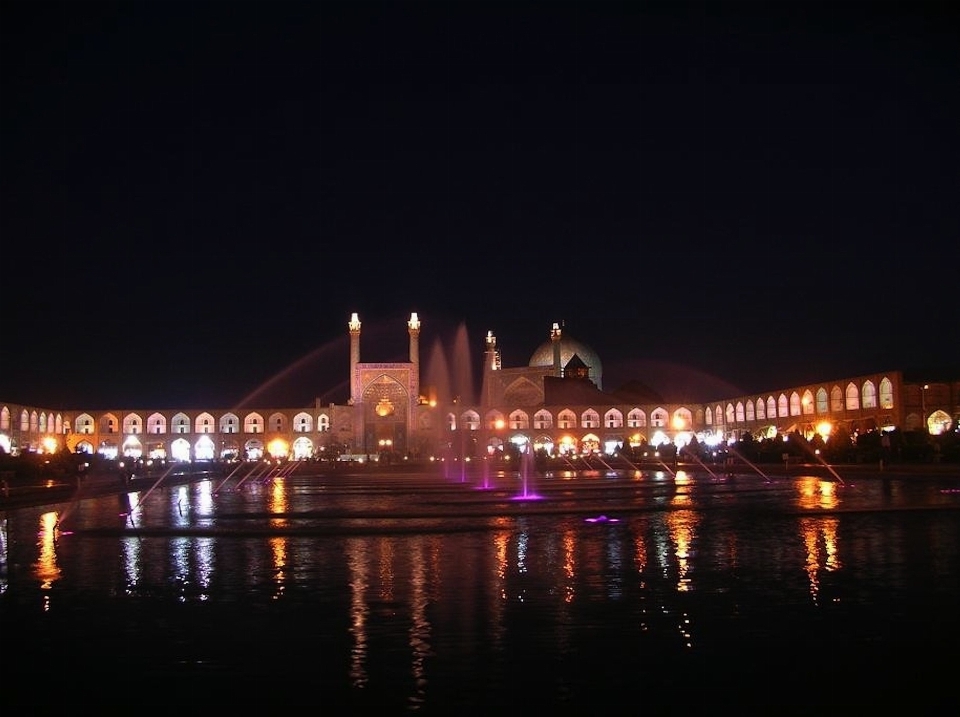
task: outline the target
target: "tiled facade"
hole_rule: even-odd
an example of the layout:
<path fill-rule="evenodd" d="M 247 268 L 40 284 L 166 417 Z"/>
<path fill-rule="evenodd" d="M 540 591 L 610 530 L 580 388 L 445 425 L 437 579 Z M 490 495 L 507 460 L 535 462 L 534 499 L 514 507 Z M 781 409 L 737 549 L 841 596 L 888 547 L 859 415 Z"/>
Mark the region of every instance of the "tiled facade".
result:
<path fill-rule="evenodd" d="M 408 323 L 411 361 L 400 363 L 361 363 L 360 358 L 360 321 L 355 313 L 349 321 L 351 396 L 347 405 L 314 405 L 311 409 L 274 407 L 194 410 L 141 407 L 102 410 L 51 410 L 43 407 L 0 403 L 0 447 L 13 452 L 67 450 L 184 460 L 209 460 L 269 454 L 301 459 L 340 455 L 424 459 L 459 453 L 473 454 L 500 449 L 509 442 L 549 451 L 614 451 L 617 446 L 689 441 L 718 442 L 742 437 L 747 432 L 760 438 L 797 431 L 807 437 L 841 424 L 851 433 L 880 429 L 923 430 L 937 433 L 955 426 L 960 412 L 960 380 L 921 383 L 907 381 L 900 370 L 820 382 L 693 405 L 666 401 L 626 402 L 619 395 L 600 391 L 592 374 L 600 369 L 569 358 L 569 345 L 578 345 L 588 361 L 599 363 L 587 346 L 566 339 L 556 324 L 550 334 L 555 365 L 501 368 L 495 338 L 488 333 L 484 358 L 484 386 L 479 405 L 464 406 L 446 399 L 438 403 L 425 397 L 420 384 L 419 336 L 421 327 L 416 313 Z M 582 377 L 575 376 L 574 361 L 582 368 Z M 537 351 L 549 353 L 547 344 Z"/>

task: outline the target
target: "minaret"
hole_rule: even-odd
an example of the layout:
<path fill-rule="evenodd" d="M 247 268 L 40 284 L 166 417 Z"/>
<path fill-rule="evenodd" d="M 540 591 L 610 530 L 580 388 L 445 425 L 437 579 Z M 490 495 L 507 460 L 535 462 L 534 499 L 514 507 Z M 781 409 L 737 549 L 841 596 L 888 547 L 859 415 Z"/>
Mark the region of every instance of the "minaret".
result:
<path fill-rule="evenodd" d="M 486 346 L 484 354 L 484 358 L 482 375 L 481 398 L 481 404 L 485 406 L 490 406 L 494 404 L 492 392 L 497 384 L 489 374 L 501 370 L 501 361 L 499 352 L 496 347 L 497 343 L 496 338 L 492 331 L 488 331 L 485 341 Z"/>
<path fill-rule="evenodd" d="M 418 366 L 419 364 L 419 338 L 421 325 L 416 312 L 413 312 L 408 323 L 408 332 L 410 337 L 409 356 L 410 362 Z"/>
<path fill-rule="evenodd" d="M 409 358 L 410 362 L 413 366 L 409 387 L 410 399 L 414 406 L 419 399 L 420 385 L 419 340 L 421 325 L 416 312 L 412 312 L 408 324 L 408 331 L 410 340 L 409 351 Z M 412 409 L 408 415 L 412 417 L 414 415 Z"/>
<path fill-rule="evenodd" d="M 553 325 L 550 336 L 552 342 L 553 352 L 553 366 L 554 376 L 559 377 L 563 376 L 561 361 L 561 330 L 559 324 L 555 322 Z"/>
<path fill-rule="evenodd" d="M 486 347 L 484 361 L 484 371 L 493 371 L 500 370 L 501 366 L 499 353 L 496 348 L 496 338 L 492 331 L 488 331 L 486 338 Z"/>
<path fill-rule="evenodd" d="M 358 313 L 353 312 L 348 325 L 350 336 L 350 361 L 351 393 L 349 403 L 353 405 L 360 402 L 361 397 L 360 378 L 358 368 L 360 357 L 360 337 L 361 323 L 358 317 Z"/>

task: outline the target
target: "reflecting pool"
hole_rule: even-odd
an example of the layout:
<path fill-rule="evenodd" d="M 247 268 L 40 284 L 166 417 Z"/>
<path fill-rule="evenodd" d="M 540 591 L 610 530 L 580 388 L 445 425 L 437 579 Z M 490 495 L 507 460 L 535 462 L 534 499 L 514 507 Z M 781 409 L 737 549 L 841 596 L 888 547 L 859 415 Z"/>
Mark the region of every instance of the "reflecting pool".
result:
<path fill-rule="evenodd" d="M 80 708 L 193 710 L 237 705 L 260 708 L 300 706 L 337 712 L 368 707 L 387 713 L 484 714 L 540 708 L 558 713 L 689 713 L 748 707 L 778 713 L 847 713 L 867 707 L 945 707 L 958 704 L 953 687 L 960 607 L 960 476 L 946 474 L 846 479 L 642 471 L 523 476 L 504 472 L 451 480 L 438 471 L 322 474 L 307 468 L 270 480 L 201 481 L 0 513 L 0 643 L 4 652 L 2 686 L 6 698 L 36 713 Z"/>

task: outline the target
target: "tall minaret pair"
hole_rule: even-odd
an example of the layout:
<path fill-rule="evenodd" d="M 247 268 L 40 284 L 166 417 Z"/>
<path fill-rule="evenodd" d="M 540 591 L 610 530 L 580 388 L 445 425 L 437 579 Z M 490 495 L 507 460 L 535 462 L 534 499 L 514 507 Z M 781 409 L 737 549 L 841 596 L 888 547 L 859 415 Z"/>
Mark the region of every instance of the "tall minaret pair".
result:
<path fill-rule="evenodd" d="M 360 358 L 360 341 L 361 323 L 357 312 L 353 312 L 348 323 L 348 327 L 350 338 L 350 365 L 351 387 L 350 404 L 354 405 L 360 402 L 362 397 L 361 375 L 359 370 Z M 410 339 L 409 354 L 410 363 L 413 364 L 413 372 L 410 389 L 414 397 L 419 396 L 419 340 L 421 325 L 417 312 L 412 312 L 407 325 Z"/>

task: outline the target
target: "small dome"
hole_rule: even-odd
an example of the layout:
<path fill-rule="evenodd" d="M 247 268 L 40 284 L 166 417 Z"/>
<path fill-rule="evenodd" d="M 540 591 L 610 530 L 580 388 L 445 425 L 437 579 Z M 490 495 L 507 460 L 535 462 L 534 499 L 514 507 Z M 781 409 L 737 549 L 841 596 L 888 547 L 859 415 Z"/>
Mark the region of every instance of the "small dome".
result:
<path fill-rule="evenodd" d="M 598 389 L 602 389 L 602 366 L 598 354 L 589 346 L 563 333 L 560 340 L 560 358 L 561 366 L 565 367 L 576 354 L 583 362 L 589 367 L 588 376 Z M 529 362 L 529 367 L 553 367 L 553 339 L 548 339 L 535 350 Z"/>

